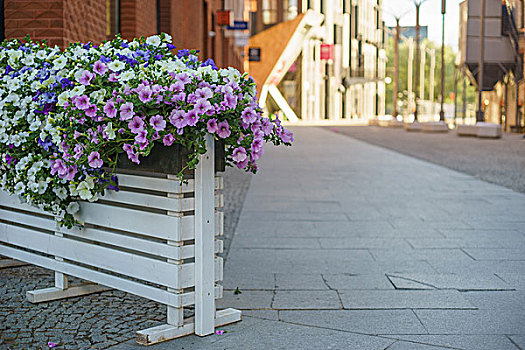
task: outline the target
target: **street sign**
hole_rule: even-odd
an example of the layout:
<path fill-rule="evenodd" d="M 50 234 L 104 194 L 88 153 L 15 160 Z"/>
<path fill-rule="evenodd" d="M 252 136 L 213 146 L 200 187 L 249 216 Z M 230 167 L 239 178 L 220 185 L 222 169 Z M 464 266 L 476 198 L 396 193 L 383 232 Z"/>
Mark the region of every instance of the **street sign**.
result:
<path fill-rule="evenodd" d="M 248 21 L 234 21 L 234 22 L 233 26 L 228 26 L 227 29 L 230 30 L 248 30 Z"/>
<path fill-rule="evenodd" d="M 321 44 L 320 47 L 320 55 L 321 60 L 333 60 L 334 56 L 334 49 L 333 51 L 334 45 L 332 44 Z"/>
<path fill-rule="evenodd" d="M 261 49 L 257 47 L 252 47 L 248 49 L 248 52 L 249 62 L 260 62 L 261 60 Z"/>
<path fill-rule="evenodd" d="M 232 24 L 231 21 L 231 12 L 228 10 L 218 10 L 217 13 L 217 24 L 220 26 L 229 26 Z"/>

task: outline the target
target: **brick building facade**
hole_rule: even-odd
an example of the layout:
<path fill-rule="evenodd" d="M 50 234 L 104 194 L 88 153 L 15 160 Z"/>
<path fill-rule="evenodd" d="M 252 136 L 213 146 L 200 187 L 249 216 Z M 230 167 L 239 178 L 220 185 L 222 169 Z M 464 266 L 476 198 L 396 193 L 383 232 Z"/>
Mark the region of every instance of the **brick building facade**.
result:
<path fill-rule="evenodd" d="M 29 34 L 35 40 L 47 40 L 50 44 L 64 47 L 74 41 L 99 43 L 117 33 L 128 39 L 165 32 L 172 35 L 174 45 L 181 49 L 186 48 L 200 50 L 200 59 L 213 58 L 218 66 L 233 66 L 243 71 L 243 48 L 234 45 L 233 38 L 226 37 L 224 29 L 216 24 L 216 12 L 223 7 L 223 0 L 49 0 L 45 1 L 25 0 L 3 0 L 3 8 L 3 36 L 8 39 L 17 38 L 21 39 Z"/>

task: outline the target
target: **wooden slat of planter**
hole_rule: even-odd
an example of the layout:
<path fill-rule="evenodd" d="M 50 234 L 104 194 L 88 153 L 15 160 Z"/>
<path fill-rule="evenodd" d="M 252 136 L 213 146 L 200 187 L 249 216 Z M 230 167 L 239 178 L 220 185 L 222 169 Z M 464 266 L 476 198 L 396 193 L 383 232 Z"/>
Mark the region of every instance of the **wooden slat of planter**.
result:
<path fill-rule="evenodd" d="M 25 248 L 30 249 L 51 255 L 59 256 L 63 258 L 121 274 L 166 286 L 178 286 L 178 275 L 172 265 L 162 261 L 148 258 L 104 247 L 94 245 L 48 234 L 11 225 L 0 223 L 0 241 Z M 185 279 L 189 279 L 187 275 Z"/>
<path fill-rule="evenodd" d="M 195 202 L 194 198 L 173 198 L 134 192 L 124 191 L 118 191 L 120 192 L 107 191 L 105 195 L 100 198 L 101 200 L 118 203 L 134 205 L 149 208 L 179 212 L 191 211 L 195 209 Z M 221 207 L 223 202 L 223 194 L 215 195 L 215 207 Z"/>
<path fill-rule="evenodd" d="M 148 190 L 172 193 L 189 193 L 194 192 L 194 180 L 190 179 L 185 183 L 181 183 L 175 176 L 170 176 L 171 178 L 166 179 L 149 177 L 123 174 L 115 174 L 118 176 L 119 186 L 144 189 Z M 215 177 L 215 190 L 219 190 L 223 188 L 223 182 L 222 177 Z"/>
<path fill-rule="evenodd" d="M 181 227 L 181 218 L 136 210 L 99 203 L 80 202 L 80 206 L 79 219 L 84 222 L 113 229 L 133 232 L 144 235 L 169 240 L 179 240 Z"/>
<path fill-rule="evenodd" d="M 194 293 L 190 292 L 178 295 L 166 291 L 166 290 L 146 285 L 119 277 L 110 275 L 102 272 L 79 266 L 66 262 L 61 262 L 51 258 L 9 247 L 0 244 L 0 254 L 49 269 L 76 276 L 76 277 L 114 288 L 164 304 L 176 307 L 185 306 L 194 304 Z M 222 298 L 222 286 L 216 286 L 215 291 L 215 298 Z"/>
<path fill-rule="evenodd" d="M 7 224 L 0 222 L 0 246 L 2 242 L 52 255 L 59 256 L 65 259 L 100 268 L 172 288 L 185 288 L 194 286 L 194 263 L 180 265 L 180 275 L 172 264 L 130 253 L 78 241 Z M 216 280 L 222 280 L 222 258 L 215 258 L 215 272 Z M 179 285 L 178 280 L 179 274 L 181 280 Z"/>
<path fill-rule="evenodd" d="M 85 228 L 81 229 L 77 228 L 69 229 L 63 227 L 60 231 L 61 233 L 98 242 L 117 246 L 118 248 L 122 248 L 147 253 L 153 255 L 177 260 L 186 259 L 194 257 L 194 246 L 190 245 L 179 247 L 174 246 L 163 243 L 153 241 L 146 239 L 138 238 L 126 235 L 93 228 Z M 222 252 L 222 244 L 216 242 L 215 253 L 219 253 Z M 217 242 L 223 242 L 218 240 Z"/>
<path fill-rule="evenodd" d="M 0 208 L 0 220 L 13 222 L 20 223 L 25 225 L 30 226 L 44 230 L 52 231 L 56 230 L 57 224 L 55 220 L 51 217 L 44 217 L 33 215 L 30 213 L 24 213 Z"/>
<path fill-rule="evenodd" d="M 177 217 L 113 206 L 100 203 L 95 203 L 83 202 L 79 204 L 81 208 L 79 219 L 87 223 L 96 225 L 112 229 L 126 231 L 160 239 L 176 241 L 194 239 L 194 216 L 190 215 L 181 217 Z M 216 235 L 223 235 L 223 230 L 222 226 L 223 218 L 223 214 L 219 211 L 216 215 Z"/>
<path fill-rule="evenodd" d="M 0 190 L 0 205 L 5 206 L 36 213 L 40 214 L 44 214 L 52 217 L 52 215 L 36 207 L 34 207 L 26 203 L 21 202 L 20 198 L 16 195 L 10 195 L 6 192 Z"/>

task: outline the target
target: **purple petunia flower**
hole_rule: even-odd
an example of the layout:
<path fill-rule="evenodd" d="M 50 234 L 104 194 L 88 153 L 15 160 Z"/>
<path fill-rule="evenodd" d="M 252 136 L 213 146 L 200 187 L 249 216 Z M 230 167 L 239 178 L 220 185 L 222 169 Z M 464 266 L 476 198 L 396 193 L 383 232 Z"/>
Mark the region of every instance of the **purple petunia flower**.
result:
<path fill-rule="evenodd" d="M 85 114 L 90 117 L 92 118 L 96 116 L 97 110 L 97 106 L 95 104 L 91 104 L 88 108 L 85 109 Z"/>
<path fill-rule="evenodd" d="M 207 123 L 207 131 L 212 134 L 217 132 L 218 130 L 218 126 L 217 119 L 215 118 L 211 118 Z"/>
<path fill-rule="evenodd" d="M 171 124 L 180 129 L 187 125 L 187 123 L 185 119 L 184 118 L 186 113 L 182 110 L 179 110 L 173 109 L 169 117 L 169 120 Z"/>
<path fill-rule="evenodd" d="M 244 161 L 247 157 L 247 154 L 245 148 L 241 147 L 237 147 L 237 148 L 233 150 L 233 152 L 232 156 L 234 161 L 236 162 L 240 162 Z"/>
<path fill-rule="evenodd" d="M 148 134 L 147 130 L 142 129 L 140 130 L 139 130 L 135 138 L 136 143 L 141 144 L 143 144 L 147 142 L 148 140 L 147 138 Z"/>
<path fill-rule="evenodd" d="M 106 114 L 109 118 L 113 118 L 116 116 L 117 112 L 117 110 L 113 101 L 114 100 L 108 100 L 105 105 L 103 109 Z"/>
<path fill-rule="evenodd" d="M 78 81 L 82 84 L 85 85 L 90 85 L 90 83 L 94 76 L 95 75 L 87 70 L 84 70 L 81 75 Z"/>
<path fill-rule="evenodd" d="M 140 117 L 136 116 L 128 123 L 128 126 L 131 132 L 135 134 L 137 134 L 142 130 L 144 129 L 144 122 Z"/>
<path fill-rule="evenodd" d="M 236 108 L 237 104 L 237 96 L 236 96 L 232 94 L 226 94 L 224 97 L 224 101 L 223 101 L 228 108 L 232 109 Z"/>
<path fill-rule="evenodd" d="M 98 74 L 100 75 L 104 75 L 107 71 L 108 69 L 107 65 L 100 60 L 96 62 L 95 62 L 93 67 L 93 71 Z"/>
<path fill-rule="evenodd" d="M 197 123 L 199 119 L 198 115 L 197 115 L 195 110 L 190 110 L 192 111 L 189 111 L 185 114 L 184 119 L 187 125 L 191 126 L 195 126 Z"/>
<path fill-rule="evenodd" d="M 139 91 L 138 95 L 140 100 L 144 103 L 151 101 L 152 92 L 150 88 L 148 86 L 145 86 Z"/>
<path fill-rule="evenodd" d="M 75 153 L 73 157 L 77 160 L 82 156 L 84 152 L 84 148 L 81 144 L 77 144 L 74 148 L 74 151 Z"/>
<path fill-rule="evenodd" d="M 73 180 L 77 172 L 77 167 L 75 164 L 74 166 L 68 167 L 66 171 L 65 176 L 64 178 L 69 181 Z"/>
<path fill-rule="evenodd" d="M 164 130 L 166 126 L 166 122 L 162 116 L 160 115 L 155 115 L 150 118 L 150 123 L 156 131 L 160 131 Z"/>
<path fill-rule="evenodd" d="M 191 80 L 188 74 L 186 73 L 180 73 L 175 76 L 175 79 L 181 82 L 186 85 L 187 84 L 191 82 Z"/>
<path fill-rule="evenodd" d="M 227 121 L 223 121 L 218 124 L 218 128 L 217 135 L 222 138 L 226 138 L 230 136 L 231 132 L 229 128 L 229 125 Z"/>
<path fill-rule="evenodd" d="M 208 99 L 212 97 L 213 95 L 213 93 L 211 89 L 206 87 L 204 88 L 200 88 L 195 91 L 195 95 L 200 99 Z"/>
<path fill-rule="evenodd" d="M 55 175 L 56 173 L 59 177 L 63 177 L 66 174 L 67 168 L 62 160 L 63 159 L 57 159 L 52 161 L 51 162 L 51 175 Z"/>
<path fill-rule="evenodd" d="M 292 132 L 286 129 L 284 129 L 280 136 L 283 142 L 286 143 L 290 143 L 294 141 L 293 134 Z"/>
<path fill-rule="evenodd" d="M 250 124 L 254 122 L 257 118 L 257 114 L 255 110 L 251 108 L 246 108 L 246 109 L 242 111 L 241 116 L 242 121 L 245 123 Z"/>
<path fill-rule="evenodd" d="M 127 120 L 131 119 L 135 115 L 134 110 L 133 111 L 134 106 L 132 102 L 127 102 L 120 106 L 120 120 Z"/>
<path fill-rule="evenodd" d="M 92 151 L 88 156 L 88 164 L 93 168 L 101 168 L 103 164 L 103 162 L 100 158 L 100 156 L 99 152 L 95 151 Z"/>
<path fill-rule="evenodd" d="M 74 100 L 75 106 L 79 109 L 84 110 L 90 107 L 90 100 L 88 96 L 86 95 L 83 95 L 79 96 L 75 96 Z"/>
<path fill-rule="evenodd" d="M 212 107 L 210 103 L 205 99 L 199 99 L 195 105 L 194 110 L 197 115 L 202 115 L 204 114 Z"/>
<path fill-rule="evenodd" d="M 261 122 L 261 128 L 265 136 L 266 136 L 270 135 L 273 130 L 273 123 L 268 119 L 270 118 L 263 118 Z"/>
<path fill-rule="evenodd" d="M 174 143 L 175 139 L 175 138 L 172 134 L 168 134 L 164 136 L 163 140 L 163 144 L 166 146 L 170 146 Z"/>

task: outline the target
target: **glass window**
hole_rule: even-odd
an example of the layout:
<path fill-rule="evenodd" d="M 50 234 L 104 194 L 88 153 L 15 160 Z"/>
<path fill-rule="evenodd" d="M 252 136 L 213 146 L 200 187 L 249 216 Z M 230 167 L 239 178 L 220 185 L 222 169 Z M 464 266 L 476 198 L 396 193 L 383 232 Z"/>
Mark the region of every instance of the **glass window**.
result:
<path fill-rule="evenodd" d="M 272 24 L 276 23 L 278 20 L 278 14 L 277 1 L 279 0 L 263 0 L 262 7 L 262 14 L 263 22 L 265 25 Z"/>

